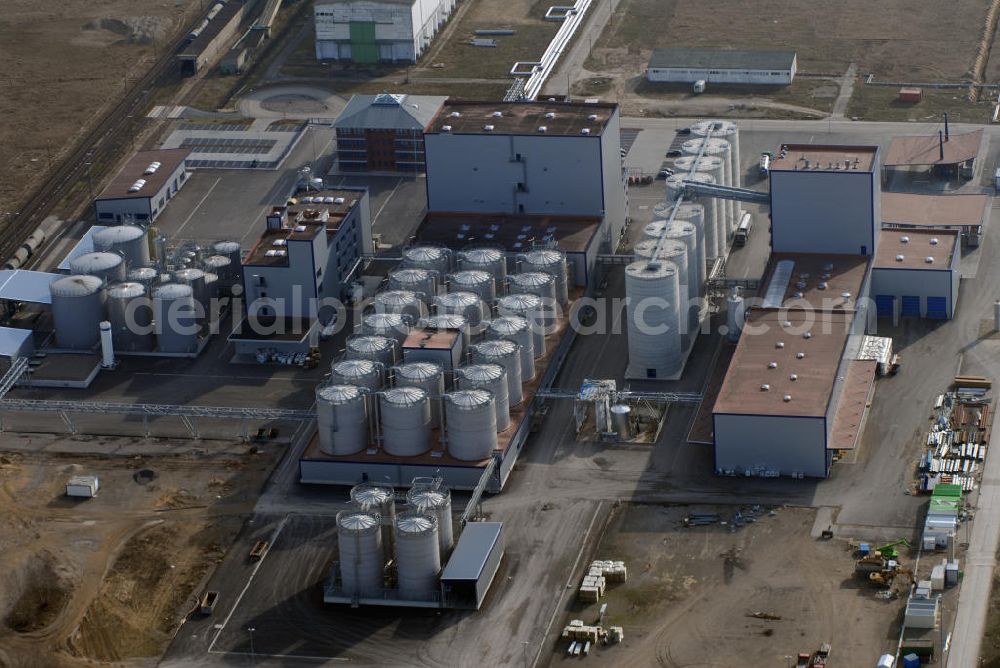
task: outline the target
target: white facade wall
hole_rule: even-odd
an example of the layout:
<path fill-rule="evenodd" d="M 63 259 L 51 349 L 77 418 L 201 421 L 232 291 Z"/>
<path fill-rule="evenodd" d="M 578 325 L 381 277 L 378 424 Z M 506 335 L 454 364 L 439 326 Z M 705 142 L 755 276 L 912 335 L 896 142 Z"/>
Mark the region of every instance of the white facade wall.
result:
<path fill-rule="evenodd" d="M 321 60 L 351 60 L 350 22 L 374 22 L 379 59 L 386 61 L 415 61 L 424 51 L 447 20 L 455 6 L 454 0 L 416 0 L 411 4 L 384 2 L 373 0 L 358 0 L 351 2 L 317 4 L 314 8 L 316 57 Z"/>
<path fill-rule="evenodd" d="M 744 471 L 762 468 L 777 471 L 783 476 L 801 472 L 810 477 L 827 477 L 826 420 L 822 417 L 790 417 L 755 415 L 714 414 L 715 463 L 716 469 L 733 470 L 740 474 Z"/>
<path fill-rule="evenodd" d="M 628 208 L 627 180 L 623 166 L 623 160 L 621 156 L 620 127 L 620 114 L 617 108 L 608 121 L 601 136 L 601 145 L 605 216 L 608 222 L 610 242 L 609 252 L 614 253 L 624 231 Z"/>
<path fill-rule="evenodd" d="M 676 83 L 693 83 L 699 80 L 703 80 L 710 84 L 790 85 L 794 79 L 795 69 L 794 63 L 792 68 L 777 70 L 723 69 L 651 68 L 646 71 L 649 82 Z"/>
<path fill-rule="evenodd" d="M 316 277 L 318 259 L 324 266 L 327 255 L 325 232 L 319 234 L 312 240 L 289 240 L 286 247 L 288 254 L 288 265 L 244 265 L 243 270 L 246 305 L 250 313 L 288 317 L 303 318 L 311 315 L 311 301 L 317 297 L 319 284 L 324 280 Z"/>
<path fill-rule="evenodd" d="M 103 224 L 114 223 L 119 224 L 126 221 L 126 216 L 131 216 L 134 222 L 140 224 L 147 224 L 159 217 L 169 201 L 186 182 L 186 163 L 182 161 L 158 191 L 152 195 L 137 193 L 137 197 L 125 197 L 113 199 L 95 199 L 95 207 L 98 223 Z"/>
<path fill-rule="evenodd" d="M 947 319 L 954 318 L 954 310 L 957 303 L 960 275 L 955 268 L 943 269 L 909 269 L 877 268 L 872 270 L 872 280 L 870 294 L 873 301 L 878 295 L 890 295 L 895 297 L 897 314 L 900 308 L 903 296 L 920 296 L 920 317 L 927 317 L 927 297 L 947 297 Z"/>
<path fill-rule="evenodd" d="M 874 255 L 881 222 L 877 176 L 874 172 L 775 171 L 770 176 L 772 251 L 777 252 Z"/>

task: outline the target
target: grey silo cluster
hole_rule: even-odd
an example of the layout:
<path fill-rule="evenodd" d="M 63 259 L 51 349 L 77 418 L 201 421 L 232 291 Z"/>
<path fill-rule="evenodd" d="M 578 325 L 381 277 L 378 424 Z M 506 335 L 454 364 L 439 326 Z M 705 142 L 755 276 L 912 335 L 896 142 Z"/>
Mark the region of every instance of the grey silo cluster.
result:
<path fill-rule="evenodd" d="M 722 138 L 710 137 L 695 137 L 682 143 L 682 150 L 686 155 L 693 156 L 700 154 L 706 157 L 719 158 L 723 163 L 720 185 L 734 186 L 734 175 L 733 154 L 730 143 Z M 723 200 L 719 202 L 727 232 L 732 233 L 738 219 L 738 203 L 732 200 Z"/>
<path fill-rule="evenodd" d="M 100 343 L 100 323 L 104 320 L 105 304 L 105 294 L 103 290 L 103 280 L 99 277 L 87 275 L 73 275 L 54 280 L 49 287 L 52 303 L 52 311 L 57 343 L 60 347 L 74 349 L 92 349 Z"/>
<path fill-rule="evenodd" d="M 680 277 L 676 265 L 667 261 L 642 259 L 626 266 L 626 319 L 628 335 L 629 363 L 626 372 L 626 378 L 665 378 L 679 373 L 683 366 L 682 339 L 679 327 L 679 314 L 678 309 Z M 646 299 L 656 300 L 650 308 Z"/>
<path fill-rule="evenodd" d="M 153 267 L 137 267 L 129 270 L 127 277 L 128 281 L 142 284 L 148 291 L 159 281 L 160 275 L 159 271 Z"/>
<path fill-rule="evenodd" d="M 558 249 L 541 248 L 533 250 L 518 256 L 518 260 L 521 273 L 543 273 L 552 275 L 555 283 L 555 298 L 563 305 L 567 304 L 569 299 L 568 288 L 568 267 L 566 254 Z"/>
<path fill-rule="evenodd" d="M 229 271 L 220 273 L 220 280 L 224 283 L 236 284 L 242 282 L 242 251 L 239 242 L 230 240 L 216 241 L 212 246 L 212 250 L 213 254 L 226 257 L 230 260 Z"/>
<path fill-rule="evenodd" d="M 95 251 L 111 253 L 118 255 L 123 259 L 127 267 L 139 267 L 148 265 L 150 261 L 149 248 L 146 233 L 143 228 L 131 225 L 121 225 L 106 228 L 95 233 L 93 237 Z"/>
<path fill-rule="evenodd" d="M 331 383 L 338 385 L 350 385 L 368 389 L 373 392 L 380 390 L 384 383 L 384 369 L 376 362 L 366 359 L 346 359 L 331 364 Z"/>
<path fill-rule="evenodd" d="M 464 270 L 451 274 L 448 278 L 448 292 L 470 292 L 475 294 L 486 304 L 492 304 L 496 297 L 496 282 L 493 275 L 487 271 L 475 270 Z"/>
<path fill-rule="evenodd" d="M 535 377 L 534 352 L 534 341 L 529 323 L 525 318 L 518 316 L 502 316 L 490 321 L 486 331 L 486 338 L 490 340 L 505 340 L 515 342 L 519 347 L 521 382 L 527 382 Z"/>
<path fill-rule="evenodd" d="M 463 347 L 466 348 L 471 344 L 471 337 L 472 333 L 468 321 L 464 316 L 453 313 L 438 313 L 422 319 L 418 322 L 418 327 L 425 329 L 450 329 L 460 331 L 462 335 Z"/>
<path fill-rule="evenodd" d="M 190 353 L 197 349 L 198 341 L 197 336 L 199 330 L 196 303 L 193 289 L 190 285 L 172 283 L 157 286 L 152 293 L 153 314 L 156 325 L 157 345 L 159 352 L 176 353 Z"/>
<path fill-rule="evenodd" d="M 148 290 L 143 284 L 135 282 L 126 282 L 114 285 L 106 290 L 108 321 L 111 327 L 114 350 L 136 352 L 151 352 L 155 345 L 152 304 L 148 298 Z"/>
<path fill-rule="evenodd" d="M 505 430 L 511 425 L 507 374 L 506 369 L 502 364 L 487 363 L 483 364 L 471 364 L 455 369 L 456 385 L 457 389 L 465 390 L 470 389 L 481 389 L 488 390 L 494 397 L 496 420 L 496 428 L 499 433 Z"/>
<path fill-rule="evenodd" d="M 507 274 L 507 260 L 504 250 L 491 247 L 474 247 L 459 251 L 457 255 L 459 267 L 464 271 L 472 270 L 485 271 L 493 277 L 496 289 L 500 290 L 504 286 Z"/>
<path fill-rule="evenodd" d="M 410 291 L 422 296 L 423 301 L 428 301 L 437 293 L 438 281 L 438 274 L 432 270 L 413 268 L 403 268 L 390 272 L 388 278 L 388 290 L 393 291 Z"/>
<path fill-rule="evenodd" d="M 708 120 L 695 123 L 691 126 L 692 134 L 698 137 L 708 137 L 718 140 L 723 140 L 729 143 L 731 156 L 731 180 L 729 184 L 734 187 L 741 187 L 742 181 L 742 164 L 740 154 L 740 143 L 738 126 L 731 121 L 719 120 Z M 730 200 L 725 203 L 730 207 L 732 224 L 736 225 L 736 211 L 739 205 L 734 201 Z"/>
<path fill-rule="evenodd" d="M 444 371 L 440 364 L 429 361 L 420 361 L 399 365 L 393 369 L 396 387 L 413 387 L 422 389 L 427 393 L 430 404 L 430 412 L 431 428 L 440 428 L 441 420 L 441 405 L 442 397 L 445 391 L 445 378 Z"/>
<path fill-rule="evenodd" d="M 545 355 L 546 349 L 546 335 L 550 328 L 549 323 L 546 322 L 546 313 L 541 298 L 534 294 L 518 293 L 513 293 L 500 298 L 497 303 L 497 311 L 500 316 L 510 315 L 525 318 L 528 322 L 531 330 L 533 342 L 533 348 L 536 359 Z"/>
<path fill-rule="evenodd" d="M 404 387 L 391 388 L 379 394 L 380 434 L 383 449 L 386 453 L 396 456 L 407 457 L 421 455 L 430 448 L 431 416 L 431 401 L 429 393 L 420 387 Z"/>
<path fill-rule="evenodd" d="M 411 322 L 415 322 L 426 313 L 426 304 L 418 293 L 408 290 L 390 290 L 376 293 L 373 298 L 373 306 L 376 313 L 393 313 L 407 316 Z"/>
<path fill-rule="evenodd" d="M 382 537 L 382 521 L 380 515 L 353 510 L 337 513 L 338 552 L 343 592 L 349 595 L 363 597 L 381 597 L 383 587 L 384 551 Z"/>
<path fill-rule="evenodd" d="M 381 336 L 355 336 L 348 339 L 345 358 L 349 360 L 370 360 L 379 364 L 385 369 L 391 367 L 398 358 L 398 345 L 397 340 Z"/>
<path fill-rule="evenodd" d="M 424 269 L 434 271 L 440 276 L 446 276 L 452 270 L 452 255 L 451 250 L 443 247 L 428 245 L 417 245 L 403 249 L 401 267 L 406 268 Z"/>
<path fill-rule="evenodd" d="M 323 453 L 333 456 L 356 454 L 366 448 L 368 443 L 368 419 L 366 395 L 364 389 L 351 385 L 325 385 L 318 388 L 316 394 L 319 447 Z"/>
<path fill-rule="evenodd" d="M 463 316 L 470 327 L 474 328 L 479 326 L 488 311 L 479 295 L 469 292 L 452 292 L 435 298 L 435 304 L 438 314 L 453 314 Z"/>
<path fill-rule="evenodd" d="M 479 461 L 489 458 L 497 447 L 497 436 L 495 398 L 491 392 L 481 389 L 454 391 L 445 395 L 445 420 L 447 428 L 447 452 L 454 458 L 465 461 Z"/>
<path fill-rule="evenodd" d="M 99 277 L 106 284 L 123 281 L 126 277 L 126 265 L 122 256 L 115 253 L 103 252 L 93 252 L 80 255 L 70 261 L 70 270 L 73 275 L 87 275 Z"/>
<path fill-rule="evenodd" d="M 394 523 L 394 535 L 397 578 L 400 598 L 422 600 L 432 600 L 439 590 L 438 579 L 441 569 L 441 558 L 438 522 L 435 516 L 413 511 L 398 514 Z"/>
<path fill-rule="evenodd" d="M 454 545 L 454 535 L 452 519 L 452 508 L 450 490 L 444 487 L 418 486 L 409 489 L 406 496 L 408 505 L 423 514 L 432 516 L 437 520 L 440 552 L 442 556 L 448 554 Z"/>
<path fill-rule="evenodd" d="M 385 313 L 375 312 L 362 317 L 361 334 L 367 336 L 380 336 L 395 339 L 401 347 L 409 333 L 411 320 L 408 316 L 397 313 Z"/>
<path fill-rule="evenodd" d="M 684 156 L 675 160 L 675 165 L 681 175 L 688 174 L 693 169 L 695 174 L 705 174 L 710 175 L 714 184 L 725 185 L 725 165 L 723 159 L 715 156 L 704 156 L 700 158 L 693 156 Z M 712 208 L 715 227 L 716 247 L 717 256 L 725 256 L 729 238 L 731 233 L 730 227 L 729 210 L 726 199 L 710 198 L 705 203 L 706 209 L 710 204 Z"/>
<path fill-rule="evenodd" d="M 511 341 L 503 340 L 487 340 L 470 347 L 472 363 L 492 363 L 501 364 L 506 370 L 507 374 L 509 402 L 512 407 L 520 404 L 523 398 L 521 371 L 520 345 Z"/>

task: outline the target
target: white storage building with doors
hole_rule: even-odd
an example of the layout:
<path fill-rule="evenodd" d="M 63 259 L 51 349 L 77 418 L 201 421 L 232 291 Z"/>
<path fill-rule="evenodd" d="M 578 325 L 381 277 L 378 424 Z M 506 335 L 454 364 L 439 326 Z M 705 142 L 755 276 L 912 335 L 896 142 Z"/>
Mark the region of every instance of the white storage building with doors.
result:
<path fill-rule="evenodd" d="M 103 225 L 130 223 L 149 225 L 160 215 L 169 201 L 187 180 L 186 165 L 190 150 L 185 148 L 176 148 L 136 152 L 126 163 L 106 188 L 95 199 L 94 203 L 98 222 Z"/>
<path fill-rule="evenodd" d="M 647 77 L 650 82 L 679 83 L 694 83 L 701 80 L 709 84 L 743 84 L 788 85 L 792 83 L 797 69 L 797 58 L 795 50 L 743 50 L 712 48 L 661 48 L 653 50 L 647 69 Z"/>
<path fill-rule="evenodd" d="M 878 250 L 872 270 L 871 293 L 879 317 L 891 317 L 895 321 L 902 317 L 914 317 L 943 320 L 952 319 L 955 313 L 961 276 L 958 268 L 959 252 L 959 232 L 952 230 L 898 229 L 882 231 Z"/>
<path fill-rule="evenodd" d="M 380 62 L 415 62 L 428 46 L 454 9 L 456 2 L 451 0 L 318 0 L 314 6 L 316 59 L 321 60 L 344 60 L 362 64 L 372 64 Z"/>

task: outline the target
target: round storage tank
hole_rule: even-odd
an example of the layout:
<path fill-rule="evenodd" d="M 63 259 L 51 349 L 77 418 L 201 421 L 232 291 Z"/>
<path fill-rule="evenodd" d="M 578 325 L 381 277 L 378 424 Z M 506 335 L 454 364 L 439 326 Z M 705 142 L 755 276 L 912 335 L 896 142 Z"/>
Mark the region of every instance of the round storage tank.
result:
<path fill-rule="evenodd" d="M 375 294 L 372 301 L 375 311 L 379 313 L 395 313 L 409 317 L 411 322 L 416 322 L 426 312 L 426 307 L 416 292 L 405 290 L 391 290 Z"/>
<path fill-rule="evenodd" d="M 521 375 L 522 382 L 526 382 L 534 378 L 535 373 L 534 356 L 534 342 L 528 320 L 519 316 L 502 316 L 491 321 L 486 332 L 487 339 L 508 340 L 517 343 L 520 347 Z"/>
<path fill-rule="evenodd" d="M 396 362 L 398 344 L 394 339 L 380 336 L 356 336 L 348 339 L 345 356 L 346 360 L 369 360 L 381 364 L 384 369 L 391 367 Z"/>
<path fill-rule="evenodd" d="M 441 403 L 445 388 L 445 380 L 443 368 L 438 363 L 427 361 L 419 361 L 400 365 L 394 368 L 396 387 L 414 387 L 422 389 L 427 393 L 431 409 L 431 427 L 436 428 L 440 426 Z"/>
<path fill-rule="evenodd" d="M 365 393 L 361 388 L 351 385 L 326 385 L 319 388 L 316 393 L 317 411 L 317 424 L 320 450 L 327 455 L 346 455 L 355 454 L 365 449 L 368 443 L 368 425 Z"/>
<path fill-rule="evenodd" d="M 497 433 L 495 399 L 491 392 L 482 389 L 460 390 L 445 395 L 445 421 L 447 432 L 447 449 L 450 456 L 463 461 L 479 461 L 489 458 L 497 447 Z"/>
<path fill-rule="evenodd" d="M 523 398 L 522 388 L 520 346 L 512 341 L 500 340 L 488 340 L 470 347 L 471 353 L 471 358 L 474 363 L 494 363 L 503 365 L 507 371 L 508 391 L 509 402 L 512 407 L 520 404 Z"/>
<path fill-rule="evenodd" d="M 546 349 L 545 336 L 550 327 L 547 322 L 546 315 L 541 298 L 534 294 L 514 293 L 498 299 L 497 309 L 499 316 L 513 315 L 522 317 L 527 320 L 532 334 L 534 355 L 536 359 L 545 355 Z"/>
<path fill-rule="evenodd" d="M 212 255 L 205 258 L 202 263 L 202 267 L 204 271 L 217 275 L 220 285 L 226 287 L 230 287 L 236 283 L 237 275 L 232 266 L 232 262 L 229 257 L 222 255 Z"/>
<path fill-rule="evenodd" d="M 137 267 L 129 271 L 127 275 L 128 281 L 142 284 L 148 290 L 155 284 L 159 277 L 159 272 L 154 267 Z"/>
<path fill-rule="evenodd" d="M 123 257 L 114 253 L 102 252 L 93 252 L 81 255 L 71 260 L 70 265 L 71 273 L 77 275 L 87 275 L 96 276 L 108 283 L 119 282 L 124 280 L 126 276 L 126 266 Z"/>
<path fill-rule="evenodd" d="M 459 267 L 463 270 L 478 270 L 490 273 L 494 279 L 495 287 L 500 290 L 505 283 L 507 272 L 507 262 L 505 252 L 500 249 L 488 247 L 479 247 L 466 249 L 457 253 Z"/>
<path fill-rule="evenodd" d="M 129 267 L 146 266 L 150 261 L 149 248 L 144 230 L 140 227 L 129 225 L 121 225 L 106 228 L 95 233 L 93 237 L 94 248 L 98 251 L 119 254 Z"/>
<path fill-rule="evenodd" d="M 214 243 L 212 247 L 214 254 L 225 256 L 230 259 L 230 266 L 234 279 L 233 283 L 241 281 L 242 276 L 242 267 L 241 262 L 242 256 L 240 243 L 236 241 L 225 240 Z"/>
<path fill-rule="evenodd" d="M 725 249 L 726 239 L 725 221 L 718 215 L 720 205 L 719 200 L 712 198 L 700 198 L 685 197 L 685 204 L 693 200 L 702 205 L 704 212 L 704 227 L 706 256 L 708 260 L 714 260 L 722 255 Z M 686 179 L 706 183 L 715 183 L 714 179 L 706 174 L 697 173 L 690 175 L 675 174 L 667 178 L 668 205 L 674 204 L 682 189 L 681 183 Z"/>
<path fill-rule="evenodd" d="M 630 406 L 623 404 L 615 404 L 610 407 L 611 421 L 611 425 L 613 430 L 621 440 L 627 440 L 632 438 L 631 417 L 632 410 Z"/>
<path fill-rule="evenodd" d="M 199 316 L 202 317 L 209 312 L 211 306 L 210 301 L 211 300 L 210 289 L 206 280 L 206 275 L 203 270 L 195 268 L 187 268 L 175 272 L 174 278 L 177 283 L 190 286 L 192 289 L 194 298 L 202 310 Z"/>
<path fill-rule="evenodd" d="M 536 295 L 542 299 L 544 305 L 552 310 L 556 302 L 556 284 L 554 275 L 542 272 L 527 272 L 510 275 L 510 292 L 532 294 Z"/>
<path fill-rule="evenodd" d="M 100 324 L 105 318 L 105 294 L 102 289 L 103 281 L 100 277 L 85 275 L 74 275 L 57 279 L 48 286 L 52 300 L 52 311 L 56 340 L 60 347 L 72 349 L 92 349 L 100 343 Z"/>
<path fill-rule="evenodd" d="M 338 538 L 338 551 L 343 593 L 352 596 L 381 597 L 383 586 L 384 555 L 381 528 L 381 518 L 377 515 L 354 511 L 343 511 L 337 514 Z"/>
<path fill-rule="evenodd" d="M 379 391 L 383 385 L 383 371 L 376 362 L 366 359 L 354 359 L 352 360 L 342 360 L 331 365 L 331 382 L 340 385 L 351 385 L 366 388 L 372 391 Z"/>
<path fill-rule="evenodd" d="M 379 403 L 382 444 L 385 452 L 395 456 L 408 457 L 422 454 L 430 448 L 429 444 L 431 425 L 431 407 L 428 392 L 418 387 L 397 387 L 379 394 Z"/>
<path fill-rule="evenodd" d="M 492 304 L 496 297 L 496 287 L 493 275 L 489 272 L 476 270 L 460 271 L 449 275 L 448 292 L 471 292 L 478 295 L 486 304 Z"/>
<path fill-rule="evenodd" d="M 697 230 L 693 224 L 675 219 L 667 227 L 664 232 L 665 238 L 675 240 L 684 244 L 687 249 L 687 278 L 686 282 L 687 286 L 688 313 L 689 317 L 688 326 L 688 332 L 694 332 L 698 330 L 699 307 L 698 301 L 704 287 L 700 281 L 699 266 L 704 266 L 704 259 L 697 244 Z"/>
<path fill-rule="evenodd" d="M 642 241 L 649 240 L 658 240 L 662 235 L 664 230 L 668 224 L 668 220 L 664 219 L 657 219 L 644 226 Z"/>
<path fill-rule="evenodd" d="M 434 298 L 438 314 L 453 314 L 463 316 L 471 328 L 478 327 L 484 318 L 484 303 L 477 294 L 469 292 L 454 292 Z"/>
<path fill-rule="evenodd" d="M 740 157 L 740 146 L 738 126 L 731 121 L 715 120 L 707 120 L 694 123 L 691 127 L 692 134 L 696 136 L 724 139 L 730 143 L 732 155 L 732 163 L 734 168 L 732 185 L 740 188 L 742 181 L 742 165 Z"/>
<path fill-rule="evenodd" d="M 489 391 L 493 394 L 495 402 L 496 428 L 499 433 L 510 427 L 509 400 L 506 369 L 502 364 L 487 363 L 481 364 L 468 365 L 455 370 L 457 389 L 484 389 Z"/>
<path fill-rule="evenodd" d="M 450 492 L 447 488 L 423 489 L 418 487 L 407 491 L 407 504 L 421 513 L 432 516 L 437 520 L 440 551 L 443 556 L 450 551 L 454 543 Z"/>
<path fill-rule="evenodd" d="M 675 217 L 671 223 L 689 224 L 694 227 L 696 240 L 695 244 L 697 260 L 694 265 L 698 271 L 696 284 L 703 291 L 707 277 L 707 264 L 704 221 L 704 206 L 700 204 L 688 203 L 686 202 L 671 208 L 667 213 L 668 218 L 671 214 Z M 673 208 L 677 208 L 676 213 L 671 212 Z"/>
<path fill-rule="evenodd" d="M 721 158 L 724 162 L 724 180 L 722 185 L 734 186 L 735 178 L 735 171 L 732 148 L 728 140 L 721 138 L 696 137 L 682 143 L 682 151 L 688 155 L 696 155 L 715 156 Z M 737 221 L 739 208 L 739 204 L 734 200 L 726 200 L 720 204 L 726 209 L 726 218 L 730 221 Z"/>
<path fill-rule="evenodd" d="M 640 260 L 629 265 L 626 269 L 626 309 L 629 361 L 625 376 L 631 379 L 665 379 L 680 373 L 683 363 L 678 309 L 679 289 L 679 271 L 675 264 L 662 260 Z"/>
<path fill-rule="evenodd" d="M 439 276 L 443 276 L 451 272 L 451 249 L 436 246 L 422 245 L 417 245 L 405 249 L 402 254 L 402 260 L 401 267 L 406 268 L 413 268 L 431 270 L 437 272 Z"/>
<path fill-rule="evenodd" d="M 362 320 L 361 334 L 367 336 L 380 336 L 395 339 L 401 347 L 410 330 L 409 317 L 398 313 L 376 313 L 367 314 Z"/>
<path fill-rule="evenodd" d="M 459 330 L 462 334 L 463 344 L 466 349 L 471 342 L 471 329 L 466 318 L 464 316 L 452 313 L 440 313 L 421 319 L 417 326 L 424 329 L 446 329 Z"/>
<path fill-rule="evenodd" d="M 635 260 L 653 259 L 653 253 L 658 247 L 657 259 L 669 261 L 678 268 L 678 298 L 675 303 L 680 312 L 687 313 L 686 309 L 690 306 L 689 299 L 691 289 L 688 283 L 691 275 L 689 264 L 690 249 L 682 242 L 675 239 L 666 238 L 661 241 L 646 240 L 641 242 L 635 246 Z M 681 328 L 682 336 L 682 346 L 686 348 L 689 342 L 693 331 L 689 324 L 689 319 L 685 318 L 678 323 Z M 697 307 L 697 300 L 692 306 Z"/>
<path fill-rule="evenodd" d="M 727 299 L 727 339 L 731 342 L 737 342 L 741 334 L 745 320 L 745 305 L 743 297 L 739 293 L 739 289 L 735 287 L 733 291 Z"/>
<path fill-rule="evenodd" d="M 157 340 L 157 347 L 160 352 L 175 353 L 188 353 L 196 351 L 198 343 L 197 336 L 199 330 L 193 290 L 191 286 L 177 283 L 161 285 L 153 290 L 153 310 Z"/>
<path fill-rule="evenodd" d="M 556 297 L 562 305 L 568 303 L 568 270 L 566 254 L 556 249 L 537 249 L 519 256 L 521 273 L 528 273 L 540 272 L 552 275 L 555 280 Z"/>
<path fill-rule="evenodd" d="M 140 283 L 126 282 L 112 286 L 106 290 L 108 320 L 111 324 L 113 346 L 116 351 L 147 352 L 153 350 L 154 344 L 152 303 L 148 297 L 146 287 Z"/>
<path fill-rule="evenodd" d="M 352 487 L 349 494 L 351 502 L 362 511 L 379 514 L 391 526 L 396 516 L 395 507 L 395 493 L 393 488 L 389 486 L 364 483 Z"/>
<path fill-rule="evenodd" d="M 390 291 L 411 291 L 422 295 L 424 300 L 428 301 L 437 293 L 437 273 L 430 270 L 409 268 L 396 270 L 389 274 L 388 286 Z"/>
<path fill-rule="evenodd" d="M 402 598 L 413 600 L 434 600 L 440 591 L 438 576 L 441 568 L 440 540 L 437 520 L 434 516 L 412 511 L 399 514 L 395 522 L 395 534 L 396 562 L 399 593 Z"/>
<path fill-rule="evenodd" d="M 724 185 L 727 178 L 725 162 L 722 158 L 715 156 L 704 156 L 700 158 L 692 156 L 683 156 L 674 161 L 675 167 L 682 173 L 703 173 L 711 175 L 716 184 Z M 728 239 L 736 225 L 730 216 L 731 211 L 728 205 L 729 200 L 714 199 L 717 218 L 725 232 L 725 238 Z"/>

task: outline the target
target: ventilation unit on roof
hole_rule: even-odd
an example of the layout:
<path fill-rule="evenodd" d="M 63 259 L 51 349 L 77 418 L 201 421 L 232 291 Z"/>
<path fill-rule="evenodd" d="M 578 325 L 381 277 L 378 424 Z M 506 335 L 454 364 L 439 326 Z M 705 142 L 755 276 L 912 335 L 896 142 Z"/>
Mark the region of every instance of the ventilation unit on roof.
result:
<path fill-rule="evenodd" d="M 793 373 L 789 375 L 789 379 L 794 382 L 795 381 L 796 381 L 798 377 L 797 374 Z"/>
<path fill-rule="evenodd" d="M 285 239 L 277 239 L 272 242 L 273 247 L 274 246 L 279 247 L 283 247 L 287 245 L 287 240 Z"/>
<path fill-rule="evenodd" d="M 786 320 L 782 322 L 783 327 L 787 328 L 791 327 L 792 323 L 790 322 L 792 321 Z"/>
<path fill-rule="evenodd" d="M 598 120 L 598 116 L 595 114 L 589 114 L 587 118 L 591 121 L 596 121 Z"/>
<path fill-rule="evenodd" d="M 322 199 L 323 203 L 330 204 L 334 203 L 335 202 L 335 198 L 331 196 L 327 196 L 329 197 L 325 197 Z"/>
<path fill-rule="evenodd" d="M 584 135 L 589 135 L 590 133 L 590 129 L 588 128 L 584 128 L 579 132 Z"/>
<path fill-rule="evenodd" d="M 900 241 L 903 243 L 908 243 L 910 240 L 909 236 L 908 236 L 905 235 L 900 237 Z"/>
<path fill-rule="evenodd" d="M 494 129 L 494 125 L 490 124 L 488 124 L 484 126 L 484 131 L 488 132 L 492 132 Z"/>
<path fill-rule="evenodd" d="M 555 112 L 548 112 L 544 113 L 544 117 L 548 119 L 552 119 L 556 116 Z"/>
<path fill-rule="evenodd" d="M 811 339 L 812 337 L 812 336 L 811 332 L 806 332 L 803 334 L 803 338 L 806 339 Z"/>
<path fill-rule="evenodd" d="M 897 262 L 901 262 L 904 261 L 905 257 L 903 254 L 898 254 L 894 257 Z"/>
<path fill-rule="evenodd" d="M 130 192 L 136 192 L 140 190 L 144 187 L 146 183 L 146 179 L 137 179 L 128 190 Z"/>
<path fill-rule="evenodd" d="M 452 111 L 449 115 L 450 117 L 457 118 L 461 117 L 461 113 L 457 111 Z"/>
<path fill-rule="evenodd" d="M 452 126 L 450 125 L 443 125 L 441 129 L 444 132 L 449 132 L 452 130 Z"/>
<path fill-rule="evenodd" d="M 926 263 L 930 264 L 934 262 L 934 257 L 932 256 L 927 256 L 925 259 L 925 263 Z"/>
<path fill-rule="evenodd" d="M 294 231 L 298 233 L 301 233 L 306 231 L 306 227 L 302 225 L 297 225 L 299 226 L 295 226 Z"/>
<path fill-rule="evenodd" d="M 802 292 L 797 291 L 793 293 L 793 297 L 797 299 L 799 299 L 803 297 L 804 296 Z"/>
<path fill-rule="evenodd" d="M 775 347 L 778 349 L 783 349 L 785 344 L 781 341 L 779 341 L 775 343 Z"/>
<path fill-rule="evenodd" d="M 156 162 L 152 162 L 144 171 L 144 175 L 149 175 L 154 174 L 158 170 L 162 163 Z"/>
<path fill-rule="evenodd" d="M 769 391 L 770 387 L 770 385 L 766 383 L 765 383 L 760 386 L 760 390 L 763 391 Z"/>
<path fill-rule="evenodd" d="M 491 115 L 492 117 L 497 118 L 502 117 L 503 115 L 501 111 L 493 111 Z"/>
<path fill-rule="evenodd" d="M 790 402 L 792 399 L 792 395 L 788 394 L 785 394 L 783 397 L 783 401 L 786 402 Z"/>
<path fill-rule="evenodd" d="M 772 361 L 767 364 L 769 369 L 773 369 L 777 368 L 777 363 L 773 361 Z"/>
<path fill-rule="evenodd" d="M 805 355 L 805 353 L 803 352 L 800 352 L 796 353 L 796 358 L 799 359 L 804 359 Z"/>
<path fill-rule="evenodd" d="M 939 242 L 938 238 L 934 237 L 936 238 L 931 238 L 929 242 L 932 245 L 937 245 Z"/>
<path fill-rule="evenodd" d="M 539 126 L 536 130 L 540 133 L 544 133 L 547 131 L 547 127 L 545 126 Z"/>

